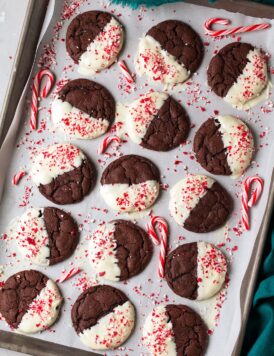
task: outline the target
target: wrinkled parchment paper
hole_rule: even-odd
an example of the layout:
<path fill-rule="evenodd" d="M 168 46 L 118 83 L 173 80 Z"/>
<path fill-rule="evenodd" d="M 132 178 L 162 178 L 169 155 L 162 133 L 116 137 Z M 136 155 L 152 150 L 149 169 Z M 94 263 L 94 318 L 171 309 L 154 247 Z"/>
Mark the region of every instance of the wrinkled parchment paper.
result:
<path fill-rule="evenodd" d="M 65 301 L 59 321 L 48 331 L 34 337 L 65 345 L 85 349 L 71 326 L 70 315 L 71 306 L 83 289 L 98 282 L 103 283 L 89 266 L 87 257 L 88 239 L 92 231 L 99 222 L 110 220 L 118 216 L 107 208 L 99 193 L 99 178 L 95 190 L 79 204 L 63 206 L 78 221 L 81 231 L 80 243 L 74 255 L 69 259 L 57 265 L 45 268 L 32 265 L 21 259 L 20 254 L 10 237 L 9 230 L 10 222 L 30 207 L 44 207 L 53 205 L 40 194 L 28 175 L 16 186 L 12 186 L 11 181 L 13 175 L 21 169 L 29 171 L 33 157 L 38 150 L 47 145 L 67 140 L 54 131 L 50 117 L 50 105 L 57 88 L 61 87 L 63 80 L 79 78 L 77 69 L 66 52 L 64 39 L 68 24 L 75 15 L 88 10 L 99 9 L 111 12 L 122 22 L 126 30 L 126 43 L 120 58 L 125 59 L 130 69 L 134 73 L 134 60 L 138 39 L 154 24 L 167 19 L 177 19 L 187 22 L 200 34 L 205 45 L 205 56 L 198 73 L 191 78 L 187 84 L 172 91 L 172 95 L 181 102 L 188 112 L 193 127 L 186 145 L 167 153 L 159 153 L 143 149 L 132 142 L 127 142 L 119 148 L 114 144 L 105 155 L 98 155 L 97 150 L 103 138 L 99 138 L 93 141 L 71 141 L 83 149 L 96 165 L 99 177 L 105 166 L 122 153 L 136 153 L 152 159 L 159 167 L 165 189 L 153 209 L 153 213 L 164 217 L 169 222 L 170 232 L 170 247 L 173 248 L 183 243 L 202 240 L 218 244 L 226 255 L 230 263 L 229 281 L 220 294 L 207 301 L 197 302 L 178 297 L 167 286 L 164 280 L 160 280 L 157 275 L 159 249 L 155 248 L 152 261 L 143 273 L 126 282 L 112 284 L 125 292 L 134 304 L 137 311 L 136 329 L 133 334 L 123 346 L 117 350 L 107 352 L 108 355 L 132 355 L 149 354 L 141 343 L 141 333 L 145 318 L 154 305 L 161 303 L 184 303 L 197 311 L 204 319 L 209 329 L 210 337 L 207 355 L 230 355 L 232 351 L 241 327 L 240 312 L 240 288 L 254 245 L 266 206 L 273 163 L 273 129 L 274 125 L 272 97 L 246 113 L 233 109 L 220 98 L 211 93 L 206 84 L 206 69 L 211 58 L 217 50 L 234 40 L 243 40 L 261 48 L 270 55 L 273 50 L 274 20 L 270 30 L 228 38 L 214 40 L 203 34 L 203 23 L 210 17 L 223 17 L 231 19 L 234 25 L 247 25 L 259 20 L 250 17 L 183 3 L 171 4 L 148 10 L 144 8 L 135 11 L 98 0 L 72 0 L 52 2 L 48 10 L 48 19 L 53 16 L 39 46 L 32 76 L 37 72 L 39 66 L 50 67 L 55 74 L 57 83 L 50 97 L 40 102 L 39 121 L 39 128 L 36 133 L 29 130 L 30 82 L 26 88 L 26 99 L 22 98 L 9 133 L 0 153 L 0 188 L 3 192 L 0 211 L 1 253 L 0 251 L 1 280 L 5 279 L 15 272 L 29 268 L 40 270 L 53 279 L 59 278 L 63 270 L 68 270 L 73 266 L 80 266 L 83 271 L 70 280 L 60 285 Z M 241 117 L 253 130 L 257 149 L 253 163 L 244 176 L 258 174 L 265 180 L 264 191 L 258 204 L 251 211 L 251 231 L 243 232 L 239 224 L 240 216 L 240 198 L 243 178 L 236 180 L 226 177 L 215 177 L 233 196 L 234 210 L 227 224 L 217 231 L 206 234 L 197 234 L 189 232 L 178 226 L 170 216 L 168 210 L 169 188 L 189 173 L 208 174 L 193 160 L 192 145 L 195 132 L 207 118 L 218 112 L 223 115 L 230 114 Z M 130 102 L 151 88 L 145 78 L 137 78 L 136 86 L 128 86 L 116 63 L 108 70 L 96 75 L 92 79 L 106 86 L 118 102 L 125 103 Z M 149 216 L 145 216 L 137 222 L 145 228 Z M 0 329 L 9 330 L 4 321 L 0 321 Z M 269 58 L 270 71 L 273 71 L 273 59 Z"/>

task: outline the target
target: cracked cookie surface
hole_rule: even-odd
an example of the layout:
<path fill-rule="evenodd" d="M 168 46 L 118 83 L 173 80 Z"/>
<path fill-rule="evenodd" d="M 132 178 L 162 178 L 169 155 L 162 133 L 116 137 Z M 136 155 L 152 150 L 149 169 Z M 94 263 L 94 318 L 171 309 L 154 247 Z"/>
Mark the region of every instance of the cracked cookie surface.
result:
<path fill-rule="evenodd" d="M 16 329 L 20 323 L 23 317 L 27 311 L 30 305 L 33 301 L 45 287 L 49 279 L 43 274 L 37 271 L 33 270 L 26 270 L 15 274 L 8 278 L 0 291 L 0 312 L 7 322 L 11 327 Z"/>
<path fill-rule="evenodd" d="M 91 265 L 98 274 L 100 276 L 107 280 L 116 281 L 125 280 L 142 272 L 149 262 L 152 255 L 152 244 L 145 230 L 130 221 L 124 220 L 116 220 L 106 223 L 100 224 L 93 233 L 90 240 L 90 244 L 89 253 Z"/>
<path fill-rule="evenodd" d="M 7 279 L 4 285 L 0 291 L 0 312 L 10 326 L 16 329 L 20 323 L 24 315 L 27 311 L 32 301 L 38 296 L 42 289 L 46 286 L 48 279 L 45 275 L 37 271 L 30 270 L 28 271 L 23 271 L 15 274 Z"/>
<path fill-rule="evenodd" d="M 189 119 L 183 107 L 175 100 L 171 97 L 168 97 L 151 122 L 146 132 L 144 137 L 142 139 L 141 146 L 145 147 L 145 148 L 157 151 L 167 151 L 172 149 L 180 145 L 186 140 L 189 133 L 190 128 Z"/>
<path fill-rule="evenodd" d="M 187 230 L 199 233 L 203 233 L 212 231 L 223 225 L 227 219 L 232 209 L 232 200 L 230 196 L 227 192 L 218 182 L 214 182 L 211 188 L 207 190 L 206 194 L 200 199 L 198 203 L 191 211 L 188 218 L 185 221 L 184 226 Z"/>
<path fill-rule="evenodd" d="M 197 160 L 203 168 L 212 173 L 215 174 L 229 175 L 235 178 L 237 178 L 241 176 L 251 163 L 254 151 L 254 141 L 252 133 L 245 123 L 238 118 L 229 115 L 225 116 L 219 116 L 214 119 L 210 118 L 200 127 L 195 135 L 193 149 L 196 155 Z"/>
<path fill-rule="evenodd" d="M 200 242 L 188 243 L 178 247 L 167 255 L 165 270 L 165 277 L 169 286 L 173 292 L 182 297 L 194 300 L 204 300 L 210 298 L 220 291 L 224 284 L 227 271 L 227 263 L 224 254 L 212 244 L 201 241 Z"/>
<path fill-rule="evenodd" d="M 72 323 L 75 330 L 84 344 L 92 349 L 99 349 L 101 350 L 114 349 L 121 345 L 130 335 L 135 325 L 135 310 L 133 304 L 131 303 L 123 292 L 111 286 L 105 285 L 98 285 L 88 289 L 80 295 L 74 304 L 71 313 Z"/>
<path fill-rule="evenodd" d="M 88 11 L 77 16 L 73 19 L 68 28 L 66 38 L 66 45 L 67 51 L 73 60 L 77 63 L 82 55 L 86 50 L 89 44 L 103 31 L 105 26 L 110 22 L 112 17 L 109 13 L 105 12 L 97 11 Z"/>
<path fill-rule="evenodd" d="M 196 160 L 200 163 L 202 167 L 213 174 L 228 175 L 232 173 L 227 161 L 227 150 L 224 146 L 220 130 L 219 130 L 221 125 L 217 121 L 211 118 L 204 122 L 195 135 L 193 148 L 196 155 Z"/>
<path fill-rule="evenodd" d="M 224 188 L 211 177 L 203 175 L 188 174 L 185 178 L 176 183 L 170 190 L 169 211 L 176 222 L 187 230 L 199 233 L 208 232 L 212 231 L 224 224 L 232 209 L 232 201 L 230 196 Z"/>
<path fill-rule="evenodd" d="M 142 272 L 149 262 L 151 258 L 152 254 L 152 244 L 147 234 L 143 229 L 129 221 L 123 220 L 114 220 L 115 228 L 114 237 L 116 241 L 117 246 L 115 250 L 116 255 L 118 260 L 118 264 L 121 272 L 120 280 L 125 280 L 129 278 Z"/>
<path fill-rule="evenodd" d="M 203 57 L 203 45 L 201 40 L 198 34 L 188 25 L 180 21 L 172 20 L 168 20 L 158 24 L 150 29 L 146 34 L 152 37 L 158 42 L 159 42 L 162 48 L 175 57 L 178 63 L 182 64 L 192 73 L 196 71 L 200 65 Z"/>
<path fill-rule="evenodd" d="M 178 356 L 201 356 L 205 354 L 206 349 L 208 342 L 208 338 L 206 326 L 200 316 L 194 311 L 188 307 L 184 305 L 173 305 L 171 304 L 166 306 L 166 310 L 172 324 L 172 330 L 173 330 L 176 347 L 176 351 Z"/>
<path fill-rule="evenodd" d="M 22 257 L 32 263 L 43 266 L 53 265 L 66 259 L 74 252 L 79 240 L 79 233 L 77 225 L 73 218 L 67 213 L 62 210 L 52 207 L 48 207 L 44 208 L 32 208 L 25 211 L 16 221 L 10 232 L 11 236 L 16 243 Z"/>
<path fill-rule="evenodd" d="M 77 333 L 83 332 L 84 330 L 93 326 L 97 323 L 100 318 L 113 311 L 115 307 L 123 304 L 128 301 L 128 299 L 125 294 L 121 291 L 113 287 L 106 285 L 98 285 L 88 289 L 80 295 L 74 304 L 72 310 L 71 314 L 73 326 Z"/>
<path fill-rule="evenodd" d="M 177 304 L 179 305 L 169 304 L 166 305 L 162 304 L 153 308 L 149 315 L 146 318 L 143 329 L 143 336 L 142 340 L 150 352 L 151 355 L 168 355 L 191 356 L 201 356 L 205 354 L 206 349 L 208 342 L 208 337 L 206 327 L 203 321 L 197 313 L 185 305 Z"/>
<path fill-rule="evenodd" d="M 240 75 L 242 74 L 245 67 L 248 62 L 247 56 L 250 51 L 254 49 L 252 45 L 245 43 L 236 42 L 227 45 L 220 50 L 211 60 L 207 72 L 208 84 L 212 89 L 215 94 L 221 97 L 225 97 L 230 89 L 237 80 Z"/>
<path fill-rule="evenodd" d="M 97 11 L 90 11 L 81 14 L 72 20 L 68 28 L 66 38 L 66 45 L 67 51 L 75 63 L 79 64 L 77 69 L 79 73 L 85 76 L 91 76 L 108 68 L 115 62 L 122 48 L 124 40 L 124 30 L 122 25 L 115 17 L 108 13 Z"/>
<path fill-rule="evenodd" d="M 149 159 L 136 155 L 125 155 L 110 163 L 108 167 L 104 171 L 101 178 L 101 184 L 128 184 L 130 185 L 137 184 L 152 180 L 160 181 L 160 175 L 158 170 L 156 166 Z"/>
<path fill-rule="evenodd" d="M 70 215 L 62 210 L 55 208 L 48 207 L 44 209 L 43 215 L 46 229 L 48 234 L 49 242 L 50 255 L 49 260 L 49 264 L 52 265 L 60 262 L 66 259 L 72 255 L 78 243 L 79 239 L 79 233 L 78 228 L 76 223 Z"/>
<path fill-rule="evenodd" d="M 58 318 L 63 300 L 62 296 L 55 282 L 48 278 L 39 271 L 31 270 L 26 270 L 17 273 L 7 279 L 0 291 L 0 311 L 11 328 L 16 330 L 17 332 L 25 334 L 31 334 L 47 330 Z"/>
<path fill-rule="evenodd" d="M 103 86 L 93 81 L 85 79 L 77 79 L 70 81 L 64 85 L 58 94 L 58 98 L 64 101 L 69 103 L 69 104 L 96 119 L 106 120 L 111 123 L 115 116 L 115 102 L 113 97 L 107 89 Z"/>
<path fill-rule="evenodd" d="M 88 194 L 95 183 L 96 174 L 95 169 L 92 163 L 86 158 L 79 167 L 72 170 L 59 175 L 48 184 L 40 184 L 38 188 L 42 195 L 43 195 L 49 200 L 57 204 L 63 205 L 75 203 L 80 201 Z"/>
<path fill-rule="evenodd" d="M 49 146 L 48 147 L 37 152 L 34 159 L 30 174 L 34 183 L 35 183 L 41 193 L 49 200 L 57 204 L 68 204 L 80 201 L 89 193 L 95 182 L 96 178 L 96 172 L 92 163 L 78 147 L 68 143 L 62 143 Z"/>
<path fill-rule="evenodd" d="M 149 159 L 135 155 L 125 155 L 109 164 L 102 174 L 100 192 L 108 206 L 115 210 L 125 213 L 139 212 L 147 209 L 154 204 L 159 194 L 160 188 L 160 175 L 157 168 Z"/>
<path fill-rule="evenodd" d="M 196 243 L 188 243 L 190 244 L 185 244 L 178 247 L 170 253 L 167 257 L 165 267 L 165 277 L 168 284 L 171 289 L 177 294 L 183 297 L 190 299 L 197 299 L 197 290 L 198 286 L 197 279 L 197 260 L 198 252 Z"/>

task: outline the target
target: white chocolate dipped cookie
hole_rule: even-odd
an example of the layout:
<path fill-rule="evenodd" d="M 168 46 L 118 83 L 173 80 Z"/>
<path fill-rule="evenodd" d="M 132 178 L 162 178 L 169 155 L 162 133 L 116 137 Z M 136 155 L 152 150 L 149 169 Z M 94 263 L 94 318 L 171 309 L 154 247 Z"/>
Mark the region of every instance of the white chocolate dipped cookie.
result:
<path fill-rule="evenodd" d="M 122 26 L 114 16 L 106 12 L 96 11 L 88 11 L 76 16 L 69 25 L 66 36 L 66 45 L 67 51 L 76 64 L 78 64 L 78 72 L 83 75 L 91 76 L 111 66 L 116 60 L 122 48 L 124 40 L 124 31 Z"/>

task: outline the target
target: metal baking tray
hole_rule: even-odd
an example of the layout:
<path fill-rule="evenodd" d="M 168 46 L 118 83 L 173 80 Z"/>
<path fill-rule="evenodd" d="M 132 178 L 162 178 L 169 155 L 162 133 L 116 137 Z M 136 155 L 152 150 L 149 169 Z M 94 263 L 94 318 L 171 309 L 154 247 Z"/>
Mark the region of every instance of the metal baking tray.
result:
<path fill-rule="evenodd" d="M 0 112 L 0 146 L 1 148 L 4 138 L 7 133 L 9 126 L 12 121 L 19 100 L 24 87 L 27 80 L 33 63 L 38 41 L 46 12 L 49 0 L 41 0 L 37 1 L 33 0 L 29 0 L 24 20 L 14 61 L 6 92 L 4 103 L 1 111 Z"/>
<path fill-rule="evenodd" d="M 11 123 L 19 100 L 25 84 L 28 78 L 34 59 L 39 37 L 48 6 L 48 0 L 29 0 L 28 6 L 22 29 L 18 47 L 15 57 L 14 66 L 17 70 L 12 72 L 6 94 L 5 101 L 0 116 L 0 148 Z M 274 169 L 271 179 L 271 186 L 266 209 L 260 228 L 249 264 L 248 268 L 241 287 L 241 329 L 232 354 L 234 356 L 238 356 L 240 353 L 250 309 L 260 263 L 269 225 L 271 219 L 274 197 Z M 53 356 L 61 355 L 74 356 L 99 355 L 95 353 L 68 347 L 54 343 L 5 331 L 0 331 L 0 347 L 37 356 Z M 233 12 L 239 12 L 250 16 L 274 19 L 274 7 L 266 5 L 255 3 L 245 0 L 240 1 L 226 0 L 220 0 L 216 3 L 209 3 L 208 0 L 186 0 L 186 2 L 209 7 L 223 9 Z M 64 0 L 54 0 L 59 2 Z"/>

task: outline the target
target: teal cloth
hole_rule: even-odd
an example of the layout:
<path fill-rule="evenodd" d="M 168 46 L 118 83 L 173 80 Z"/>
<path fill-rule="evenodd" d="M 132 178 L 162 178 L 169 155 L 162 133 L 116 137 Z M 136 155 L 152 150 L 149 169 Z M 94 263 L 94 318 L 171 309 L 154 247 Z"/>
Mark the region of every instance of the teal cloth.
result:
<path fill-rule="evenodd" d="M 182 1 L 184 0 L 110 0 L 114 3 L 125 5 L 127 5 L 135 9 L 142 5 L 144 5 L 148 7 L 159 6 L 159 5 L 169 3 Z M 257 0 L 256 2 L 264 3 L 266 4 L 270 4 L 274 5 L 274 0 Z M 214 2 L 219 0 L 209 0 L 209 2 Z"/>
<path fill-rule="evenodd" d="M 183 0 L 112 0 L 112 3 L 122 4 L 123 5 L 127 5 L 134 9 L 138 8 L 139 6 L 144 5 L 148 7 L 158 6 L 164 4 L 168 3 L 172 3 L 181 1 Z"/>
<path fill-rule="evenodd" d="M 260 270 L 256 289 L 246 331 L 245 338 L 242 350 L 242 356 L 248 355 L 249 356 L 274 356 L 274 212 L 272 215 L 272 221 L 270 226 Z"/>
<path fill-rule="evenodd" d="M 251 311 L 249 318 L 241 356 L 274 356 L 274 212 L 272 218 L 272 222 L 269 231 L 259 274 Z M 156 6 L 166 3 L 178 2 L 183 0 L 112 0 L 112 2 L 130 6 L 134 9 L 141 5 L 144 5 L 149 7 Z M 257 0 L 257 2 L 274 5 L 274 0 Z"/>
<path fill-rule="evenodd" d="M 272 5 L 274 5 L 274 0 L 256 0 L 255 2 L 267 4 Z"/>

